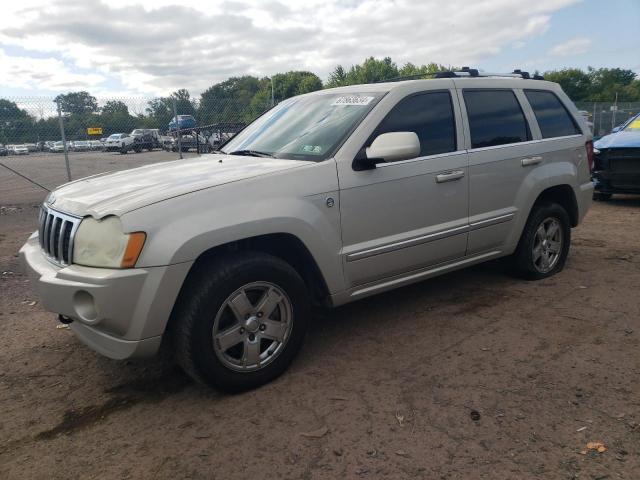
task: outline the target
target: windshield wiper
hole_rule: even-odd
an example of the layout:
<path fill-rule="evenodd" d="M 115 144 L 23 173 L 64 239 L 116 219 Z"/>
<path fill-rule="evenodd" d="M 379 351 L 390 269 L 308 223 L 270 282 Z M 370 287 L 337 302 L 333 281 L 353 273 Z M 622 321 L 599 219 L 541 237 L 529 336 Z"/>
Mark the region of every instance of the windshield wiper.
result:
<path fill-rule="evenodd" d="M 228 153 L 231 155 L 251 156 L 256 157 L 262 157 L 277 158 L 272 154 L 267 152 L 263 152 L 255 150 L 239 150 Z"/>

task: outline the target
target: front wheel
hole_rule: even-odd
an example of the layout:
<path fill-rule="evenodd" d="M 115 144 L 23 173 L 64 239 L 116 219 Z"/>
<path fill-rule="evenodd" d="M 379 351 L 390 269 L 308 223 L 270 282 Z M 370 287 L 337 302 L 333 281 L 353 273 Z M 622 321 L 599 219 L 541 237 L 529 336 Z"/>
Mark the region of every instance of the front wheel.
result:
<path fill-rule="evenodd" d="M 310 304 L 306 287 L 301 277 L 290 265 L 276 257 L 258 252 L 243 252 L 201 262 L 190 275 L 181 293 L 172 317 L 172 335 L 177 361 L 193 378 L 225 391 L 236 392 L 252 389 L 271 381 L 285 371 L 301 347 L 310 318 Z"/>
<path fill-rule="evenodd" d="M 537 280 L 549 277 L 561 271 L 567 259 L 571 238 L 571 226 L 569 216 L 563 207 L 555 203 L 534 205 L 530 214 L 514 256 L 514 265 L 516 274 L 529 280 Z"/>

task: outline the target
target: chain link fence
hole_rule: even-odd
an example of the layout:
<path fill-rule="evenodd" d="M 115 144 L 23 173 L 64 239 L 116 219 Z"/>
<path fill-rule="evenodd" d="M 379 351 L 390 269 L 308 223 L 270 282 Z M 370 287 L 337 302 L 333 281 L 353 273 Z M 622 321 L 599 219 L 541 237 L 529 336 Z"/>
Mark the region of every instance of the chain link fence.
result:
<path fill-rule="evenodd" d="M 102 172 L 191 156 L 216 150 L 221 144 L 270 107 L 270 99 L 260 102 L 251 102 L 235 98 L 207 98 L 203 101 L 197 101 L 186 96 L 155 98 L 96 98 L 81 92 L 56 98 L 41 97 L 0 98 L 0 204 L 16 203 L 30 189 L 41 193 L 67 181 Z M 37 198 L 37 195 L 28 195 L 24 198 Z"/>
<path fill-rule="evenodd" d="M 31 182 L 31 188 L 50 189 L 66 181 L 113 169 L 132 167 L 150 162 L 168 160 L 213 151 L 248 123 L 271 107 L 273 101 L 269 96 L 249 98 L 204 96 L 198 101 L 191 98 L 185 93 L 163 98 L 96 98 L 82 92 L 55 97 L 38 97 L 0 98 L 0 182 L 0 195 L 7 191 L 6 184 L 22 176 L 21 182 Z M 612 128 L 625 122 L 640 111 L 640 103 L 608 103 L 578 102 L 577 107 L 586 118 L 596 138 L 610 133 Z M 127 154 L 139 154 L 134 161 L 121 156 Z"/>
<path fill-rule="evenodd" d="M 610 102 L 576 102 L 576 106 L 583 114 L 586 117 L 595 138 L 601 137 L 610 133 L 614 127 L 621 125 L 640 112 L 640 102 L 620 102 L 616 103 Z"/>

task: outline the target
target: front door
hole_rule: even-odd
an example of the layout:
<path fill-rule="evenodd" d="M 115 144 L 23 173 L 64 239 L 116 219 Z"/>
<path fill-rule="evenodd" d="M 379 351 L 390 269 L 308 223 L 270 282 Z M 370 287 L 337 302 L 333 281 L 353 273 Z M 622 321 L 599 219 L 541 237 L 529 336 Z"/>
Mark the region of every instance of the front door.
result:
<path fill-rule="evenodd" d="M 460 116 L 456 98 L 452 89 L 415 93 L 399 101 L 384 118 L 367 141 L 366 147 L 380 134 L 401 131 L 416 132 L 421 144 L 420 157 L 401 161 L 379 163 L 373 170 L 358 171 L 345 167 L 339 170 L 341 220 L 345 277 L 348 286 L 362 285 L 465 256 L 467 242 L 468 218 L 468 175 L 467 154 L 458 144 Z"/>

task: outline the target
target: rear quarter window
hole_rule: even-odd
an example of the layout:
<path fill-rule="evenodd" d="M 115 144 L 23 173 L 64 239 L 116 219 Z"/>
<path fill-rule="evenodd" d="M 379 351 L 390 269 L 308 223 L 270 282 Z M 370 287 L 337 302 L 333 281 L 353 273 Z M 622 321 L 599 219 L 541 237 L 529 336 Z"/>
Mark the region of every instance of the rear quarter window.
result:
<path fill-rule="evenodd" d="M 574 119 L 559 99 L 554 92 L 538 90 L 525 90 L 524 92 L 529 102 L 537 120 L 543 138 L 550 138 L 580 134 L 582 133 Z"/>

